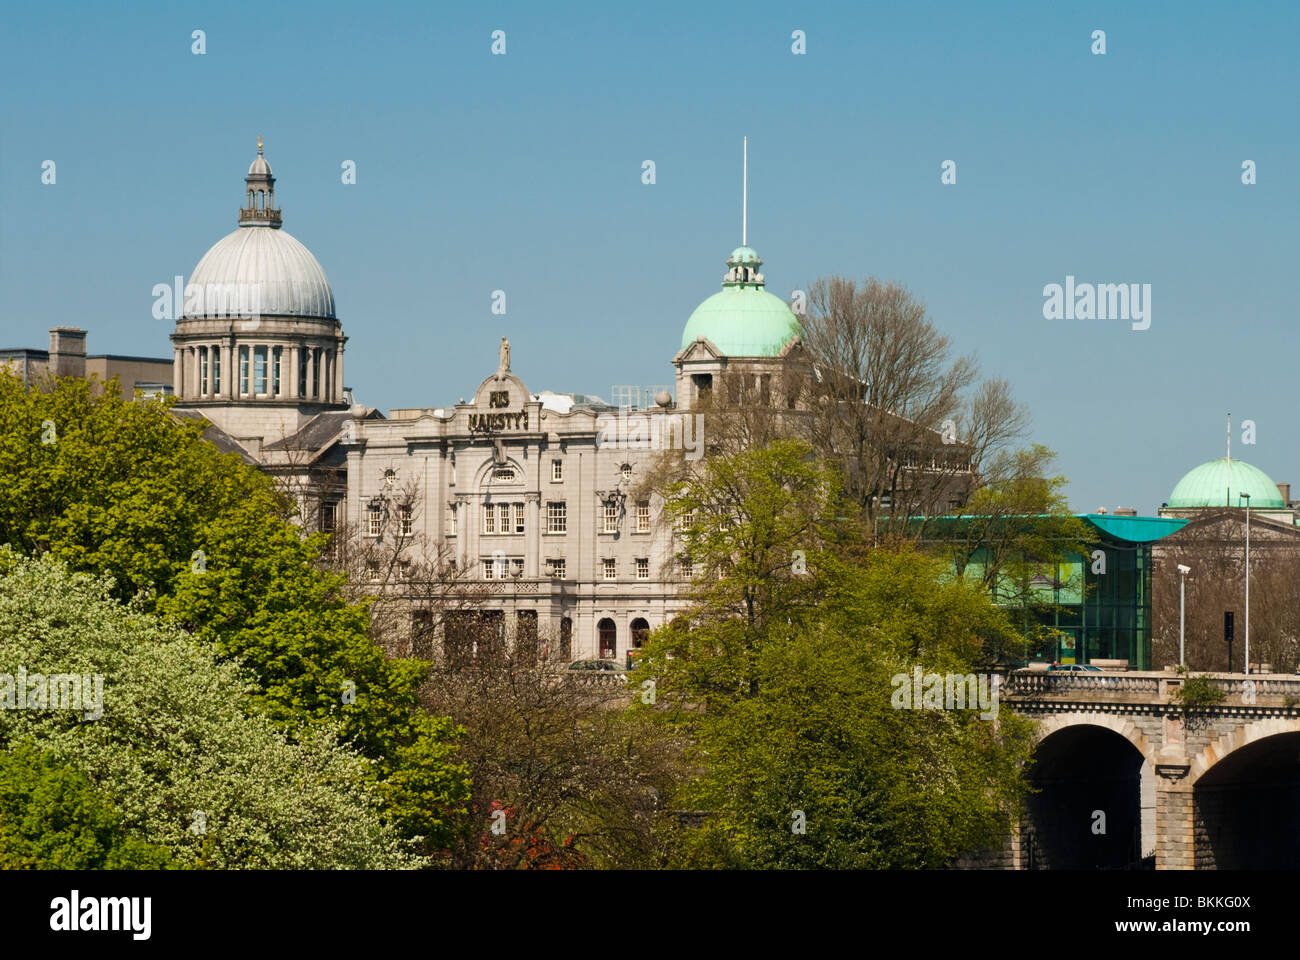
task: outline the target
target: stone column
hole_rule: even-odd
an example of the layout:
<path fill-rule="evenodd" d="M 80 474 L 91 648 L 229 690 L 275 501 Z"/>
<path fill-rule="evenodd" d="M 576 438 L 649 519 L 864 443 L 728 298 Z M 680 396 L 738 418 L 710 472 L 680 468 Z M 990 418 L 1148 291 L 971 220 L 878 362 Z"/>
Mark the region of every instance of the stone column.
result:
<path fill-rule="evenodd" d="M 290 373 L 290 388 L 287 396 L 299 400 L 300 353 L 300 346 L 294 345 L 291 351 L 291 360 L 289 365 Z"/>
<path fill-rule="evenodd" d="M 184 394 L 184 371 L 183 348 L 178 346 L 174 348 L 173 390 L 175 395 L 179 398 L 183 398 Z"/>
<path fill-rule="evenodd" d="M 343 401 L 344 395 L 343 360 L 342 361 L 343 345 L 340 341 L 334 350 L 336 360 L 335 365 L 334 396 L 337 401 Z"/>
<path fill-rule="evenodd" d="M 316 353 L 316 347 L 308 347 L 306 356 L 307 370 L 307 388 L 306 397 L 310 399 L 314 398 L 315 392 L 314 364 L 313 363 Z"/>

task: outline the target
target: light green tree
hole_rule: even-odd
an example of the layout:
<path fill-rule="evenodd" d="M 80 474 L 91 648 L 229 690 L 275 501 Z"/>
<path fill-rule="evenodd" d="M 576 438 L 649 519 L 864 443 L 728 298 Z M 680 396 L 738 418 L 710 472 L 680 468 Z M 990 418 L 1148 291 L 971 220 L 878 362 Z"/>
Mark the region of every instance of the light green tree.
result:
<path fill-rule="evenodd" d="M 126 831 L 164 849 L 178 865 L 224 868 L 383 868 L 421 865 L 381 814 L 381 795 L 370 771 L 373 764 L 338 741 L 330 723 L 315 724 L 292 741 L 257 704 L 255 679 L 234 660 L 218 660 L 211 645 L 199 643 L 138 608 L 114 601 L 110 579 L 71 573 L 51 557 L 34 561 L 0 550 L 0 672 L 11 677 L 0 686 L 0 749 L 35 741 L 56 761 L 81 771 L 115 808 Z M 35 675 L 78 675 L 79 709 L 68 709 L 70 699 L 34 701 Z M 18 703 L 19 675 L 27 677 L 26 709 Z"/>

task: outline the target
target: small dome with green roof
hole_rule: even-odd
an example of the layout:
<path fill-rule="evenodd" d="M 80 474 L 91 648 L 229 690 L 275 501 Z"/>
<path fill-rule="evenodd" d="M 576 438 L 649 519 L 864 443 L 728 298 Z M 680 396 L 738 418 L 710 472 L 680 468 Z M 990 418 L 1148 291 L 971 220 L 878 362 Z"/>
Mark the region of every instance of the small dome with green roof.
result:
<path fill-rule="evenodd" d="M 1167 505 L 1170 509 L 1212 507 L 1246 507 L 1246 499 L 1238 494 L 1248 494 L 1251 508 L 1280 509 L 1287 506 L 1276 483 L 1263 471 L 1241 460 L 1230 460 L 1225 457 L 1205 463 L 1188 472 L 1173 489 Z"/>
<path fill-rule="evenodd" d="M 744 245 L 734 250 L 727 262 L 729 269 L 723 280 L 723 289 L 700 304 L 689 318 L 682 336 L 682 350 L 701 337 L 707 338 L 723 355 L 734 357 L 755 357 L 776 356 L 800 331 L 793 313 L 785 302 L 765 290 L 763 276 L 758 270 L 762 262 L 754 248 Z"/>

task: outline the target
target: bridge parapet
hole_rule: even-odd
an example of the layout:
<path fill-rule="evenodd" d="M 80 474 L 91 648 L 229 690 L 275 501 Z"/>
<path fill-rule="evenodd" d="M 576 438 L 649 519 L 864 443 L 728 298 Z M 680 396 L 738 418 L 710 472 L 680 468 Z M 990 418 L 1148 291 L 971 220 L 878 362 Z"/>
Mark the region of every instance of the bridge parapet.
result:
<path fill-rule="evenodd" d="M 1010 674 L 1006 685 L 1003 689 L 1003 697 L 1028 697 L 1057 694 L 1110 695 L 1137 695 L 1154 698 L 1161 694 L 1161 683 L 1168 675 L 1161 673 L 1135 672 L 1087 674 L 1069 673 L 1047 673 L 1023 671 Z"/>

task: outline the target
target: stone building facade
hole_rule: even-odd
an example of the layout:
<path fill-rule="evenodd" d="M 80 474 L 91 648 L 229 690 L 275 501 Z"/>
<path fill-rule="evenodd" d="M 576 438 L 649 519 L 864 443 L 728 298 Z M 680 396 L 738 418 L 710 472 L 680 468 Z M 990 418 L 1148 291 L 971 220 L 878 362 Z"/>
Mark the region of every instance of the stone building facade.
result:
<path fill-rule="evenodd" d="M 28 383 L 37 383 L 47 376 L 64 377 L 95 377 L 102 383 L 118 377 L 122 399 L 131 400 L 139 389 L 144 396 L 161 396 L 172 394 L 173 372 L 170 361 L 165 359 L 109 354 L 86 355 L 87 330 L 75 327 L 59 326 L 50 329 L 49 350 L 17 349 L 0 350 L 0 363 Z"/>

